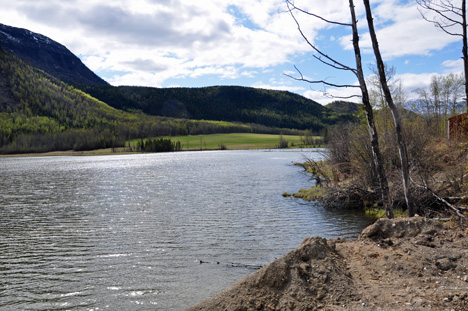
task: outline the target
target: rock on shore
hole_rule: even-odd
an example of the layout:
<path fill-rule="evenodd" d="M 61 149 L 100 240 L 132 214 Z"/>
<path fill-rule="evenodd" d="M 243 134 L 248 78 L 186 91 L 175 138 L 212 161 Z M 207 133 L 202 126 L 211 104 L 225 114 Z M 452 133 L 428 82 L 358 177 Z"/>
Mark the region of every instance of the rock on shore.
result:
<path fill-rule="evenodd" d="M 392 220 L 381 219 L 364 230 L 357 241 L 329 240 L 318 238 L 308 238 L 297 248 L 251 275 L 240 280 L 229 289 L 188 309 L 189 311 L 205 310 L 364 310 L 468 310 L 468 231 L 457 228 L 449 228 L 436 221 L 418 217 Z"/>

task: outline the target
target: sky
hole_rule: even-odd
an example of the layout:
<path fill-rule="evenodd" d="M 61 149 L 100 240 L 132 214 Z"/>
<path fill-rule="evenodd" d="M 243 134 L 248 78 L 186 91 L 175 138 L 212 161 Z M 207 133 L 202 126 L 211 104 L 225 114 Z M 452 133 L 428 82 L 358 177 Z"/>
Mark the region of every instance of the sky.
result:
<path fill-rule="evenodd" d="M 84 62 L 93 71 L 112 85 L 125 85 L 163 87 L 200 87 L 216 85 L 237 85 L 294 92 L 325 105 L 337 99 L 359 93 L 357 88 L 337 88 L 295 80 L 288 76 L 300 77 L 297 69 L 309 80 L 325 80 L 330 83 L 356 85 L 358 80 L 352 73 L 335 69 L 323 64 L 314 57 L 315 53 L 300 34 L 296 22 L 288 11 L 285 0 L 46 0 L 0 0 L 0 23 L 33 31 L 44 35 L 64 45 Z M 385 62 L 396 69 L 396 78 L 401 81 L 408 99 L 415 99 L 417 88 L 427 87 L 432 76 L 463 72 L 460 37 L 449 36 L 422 18 L 414 0 L 376 0 L 371 1 L 379 43 Z M 328 24 L 314 17 L 296 12 L 296 17 L 307 39 L 327 55 L 351 67 L 355 67 L 350 28 Z M 330 20 L 346 23 L 350 22 L 349 2 L 345 0 L 295 0 L 296 6 Z M 369 77 L 374 58 L 368 33 L 362 0 L 355 0 L 365 74 Z"/>

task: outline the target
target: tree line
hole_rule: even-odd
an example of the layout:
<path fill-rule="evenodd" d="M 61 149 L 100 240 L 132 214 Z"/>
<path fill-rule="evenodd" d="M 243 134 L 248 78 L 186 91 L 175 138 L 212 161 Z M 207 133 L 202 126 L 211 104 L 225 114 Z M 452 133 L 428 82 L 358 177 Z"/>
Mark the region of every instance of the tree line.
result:
<path fill-rule="evenodd" d="M 140 139 L 133 147 L 130 143 L 129 147 L 132 151 L 145 152 L 171 152 L 183 150 L 180 141 L 173 141 L 168 138 L 153 138 L 151 139 Z"/>

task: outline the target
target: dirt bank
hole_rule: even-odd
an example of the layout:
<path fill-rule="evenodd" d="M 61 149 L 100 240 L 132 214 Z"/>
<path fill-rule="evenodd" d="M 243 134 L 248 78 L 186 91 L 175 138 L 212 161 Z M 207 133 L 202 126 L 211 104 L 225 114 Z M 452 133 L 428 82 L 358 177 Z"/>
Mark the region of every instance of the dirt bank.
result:
<path fill-rule="evenodd" d="M 433 220 L 417 217 L 393 220 L 381 219 L 364 230 L 357 241 L 329 240 L 318 238 L 308 238 L 295 250 L 236 283 L 228 290 L 187 310 L 356 310 L 468 310 L 468 230 L 449 228 Z"/>

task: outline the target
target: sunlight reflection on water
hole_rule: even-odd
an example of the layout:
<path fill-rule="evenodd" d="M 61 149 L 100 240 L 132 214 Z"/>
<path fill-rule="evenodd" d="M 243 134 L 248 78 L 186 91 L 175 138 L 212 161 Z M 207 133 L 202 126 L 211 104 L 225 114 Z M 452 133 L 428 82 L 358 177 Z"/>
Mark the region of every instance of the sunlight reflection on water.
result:
<path fill-rule="evenodd" d="M 291 162 L 303 160 L 303 155 L 319 157 L 310 151 L 258 151 L 183 152 L 177 153 L 90 157 L 0 158 L 1 213 L 0 226 L 0 304 L 1 310 L 60 310 L 106 309 L 113 310 L 145 310 L 156 307 L 162 310 L 181 310 L 221 291 L 242 277 L 256 271 L 247 267 L 201 264 L 200 260 L 212 262 L 263 265 L 297 247 L 305 237 L 313 236 L 354 238 L 370 220 L 353 212 L 322 209 L 318 204 L 283 198 L 282 193 L 293 192 L 311 185 L 310 178 Z"/>

